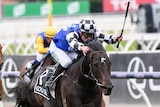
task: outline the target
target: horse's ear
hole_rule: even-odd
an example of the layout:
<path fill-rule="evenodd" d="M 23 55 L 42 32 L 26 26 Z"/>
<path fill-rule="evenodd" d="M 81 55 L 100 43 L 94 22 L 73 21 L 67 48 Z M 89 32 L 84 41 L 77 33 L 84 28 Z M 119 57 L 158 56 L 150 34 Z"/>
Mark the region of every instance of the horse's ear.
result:
<path fill-rule="evenodd" d="M 93 49 L 97 51 L 101 50 L 104 51 L 105 51 L 105 50 L 102 44 L 99 40 L 93 40 L 91 41 L 87 44 L 87 45 Z"/>

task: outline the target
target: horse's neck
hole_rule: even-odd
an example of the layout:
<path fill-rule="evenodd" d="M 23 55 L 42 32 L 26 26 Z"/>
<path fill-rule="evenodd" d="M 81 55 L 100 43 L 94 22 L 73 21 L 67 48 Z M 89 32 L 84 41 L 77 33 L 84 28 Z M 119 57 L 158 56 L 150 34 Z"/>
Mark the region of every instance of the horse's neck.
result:
<path fill-rule="evenodd" d="M 90 61 L 89 60 L 86 56 L 82 58 L 84 59 L 81 61 L 80 67 L 80 71 L 86 74 L 87 73 L 89 72 L 86 72 L 90 70 Z"/>
<path fill-rule="evenodd" d="M 89 88 L 93 87 L 95 84 L 95 82 L 86 76 L 89 76 L 90 74 L 90 60 L 86 57 L 85 56 L 83 60 L 81 60 L 80 68 L 80 72 L 78 78 L 78 82 L 82 87 Z"/>

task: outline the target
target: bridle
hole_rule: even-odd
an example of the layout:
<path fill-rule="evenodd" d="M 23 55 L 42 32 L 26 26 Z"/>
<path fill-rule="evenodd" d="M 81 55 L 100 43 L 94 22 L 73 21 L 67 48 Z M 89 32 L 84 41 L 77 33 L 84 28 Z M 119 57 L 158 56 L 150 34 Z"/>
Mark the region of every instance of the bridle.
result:
<path fill-rule="evenodd" d="M 84 64 L 82 64 L 86 56 L 83 57 L 83 59 L 81 63 L 80 70 L 81 73 L 84 77 L 89 79 L 96 83 L 96 85 L 102 88 L 103 89 L 108 89 L 108 86 L 101 85 L 103 84 L 94 76 L 93 71 L 93 66 L 94 66 L 92 62 L 92 57 L 94 54 L 101 53 L 106 53 L 103 51 L 96 51 L 92 53 L 91 53 L 89 57 L 90 57 L 89 67 L 90 69 L 88 73 L 89 74 L 85 74 L 82 69 L 83 68 L 82 65 Z M 102 58 L 105 59 L 107 58 Z"/>

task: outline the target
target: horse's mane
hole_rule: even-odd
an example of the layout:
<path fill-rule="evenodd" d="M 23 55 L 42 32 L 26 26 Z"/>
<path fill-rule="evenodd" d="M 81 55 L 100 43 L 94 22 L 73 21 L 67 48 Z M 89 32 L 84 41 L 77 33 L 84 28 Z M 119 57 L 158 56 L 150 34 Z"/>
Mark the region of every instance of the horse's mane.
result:
<path fill-rule="evenodd" d="M 98 40 L 93 39 L 93 40 L 86 41 L 84 44 L 87 46 L 88 46 L 94 50 L 97 51 L 104 51 L 105 53 L 105 50 L 101 42 Z M 77 60 L 74 61 L 74 62 L 78 62 L 76 61 L 79 60 L 83 55 L 84 54 L 80 51 L 77 51 L 78 54 Z"/>
<path fill-rule="evenodd" d="M 105 51 L 105 50 L 102 44 L 99 40 L 91 40 L 93 41 L 89 41 L 87 44 L 87 46 L 88 46 L 96 51 Z"/>

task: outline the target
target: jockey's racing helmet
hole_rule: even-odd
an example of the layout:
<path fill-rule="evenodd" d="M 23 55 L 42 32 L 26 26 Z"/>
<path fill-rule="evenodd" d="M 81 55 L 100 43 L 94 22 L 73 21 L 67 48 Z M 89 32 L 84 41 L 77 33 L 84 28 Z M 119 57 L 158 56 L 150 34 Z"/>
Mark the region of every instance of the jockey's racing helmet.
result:
<path fill-rule="evenodd" d="M 52 26 L 48 26 L 48 28 L 47 26 L 44 32 L 46 37 L 51 38 L 53 38 L 56 34 L 57 33 L 56 28 Z"/>
<path fill-rule="evenodd" d="M 93 20 L 89 18 L 85 18 L 81 20 L 79 24 L 79 28 L 81 32 L 88 34 L 94 35 L 96 32 L 96 26 L 94 20 Z"/>

